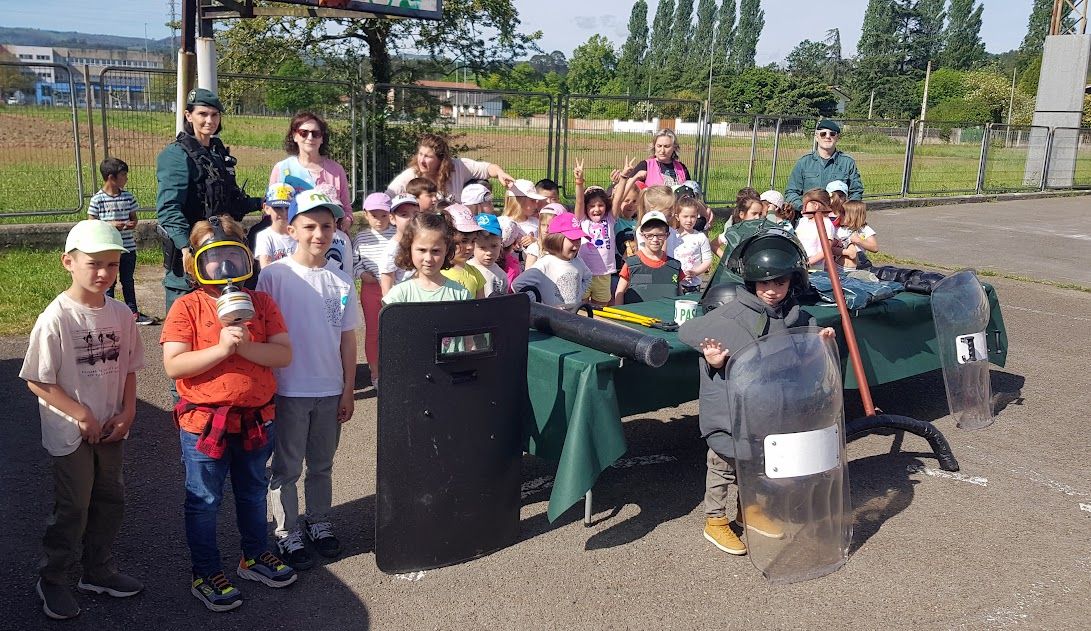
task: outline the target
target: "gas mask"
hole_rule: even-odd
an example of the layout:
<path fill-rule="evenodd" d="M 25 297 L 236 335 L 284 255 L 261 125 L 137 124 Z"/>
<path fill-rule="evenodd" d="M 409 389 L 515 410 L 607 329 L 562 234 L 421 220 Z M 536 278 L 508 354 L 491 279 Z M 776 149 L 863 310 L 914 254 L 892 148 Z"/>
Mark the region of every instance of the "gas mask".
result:
<path fill-rule="evenodd" d="M 196 280 L 202 285 L 222 285 L 223 289 L 216 303 L 218 316 L 224 326 L 240 325 L 251 320 L 254 315 L 254 307 L 249 295 L 237 284 L 253 276 L 253 259 L 249 248 L 244 244 L 226 236 L 218 215 L 208 219 L 214 233 L 201 245 L 194 256 L 194 268 Z"/>

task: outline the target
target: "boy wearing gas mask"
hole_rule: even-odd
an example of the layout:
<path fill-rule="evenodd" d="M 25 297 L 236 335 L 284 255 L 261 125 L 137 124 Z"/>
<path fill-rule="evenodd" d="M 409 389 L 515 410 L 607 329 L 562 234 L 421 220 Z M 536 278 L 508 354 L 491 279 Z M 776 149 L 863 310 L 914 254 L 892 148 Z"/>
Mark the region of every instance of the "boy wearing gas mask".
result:
<path fill-rule="evenodd" d="M 161 339 L 165 372 L 176 382 L 179 399 L 174 411 L 186 475 L 185 528 L 192 561 L 191 593 L 211 611 L 227 611 L 242 605 L 242 594 L 224 574 L 216 541 L 217 516 L 227 476 L 231 473 L 242 552 L 236 576 L 276 588 L 288 586 L 297 579 L 295 572 L 269 550 L 266 527 L 267 489 L 266 465 L 273 450 L 276 382 L 272 370 L 289 364 L 292 352 L 286 326 L 278 306 L 267 293 L 242 289 L 242 283 L 253 274 L 253 260 L 240 225 L 224 215 L 197 222 L 190 233 L 189 250 L 182 264 L 198 289 L 177 299 L 166 318 Z"/>

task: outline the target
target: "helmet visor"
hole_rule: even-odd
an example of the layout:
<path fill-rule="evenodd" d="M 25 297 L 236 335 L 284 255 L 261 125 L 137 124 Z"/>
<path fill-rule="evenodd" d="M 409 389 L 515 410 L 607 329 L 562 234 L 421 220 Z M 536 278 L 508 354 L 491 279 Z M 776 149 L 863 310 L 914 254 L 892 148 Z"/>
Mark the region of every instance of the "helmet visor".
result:
<path fill-rule="evenodd" d="M 213 285 L 224 285 L 230 283 L 238 283 L 251 277 L 253 273 L 252 255 L 246 245 L 235 241 L 216 241 L 202 246 L 197 252 L 194 258 L 195 276 L 200 284 Z"/>

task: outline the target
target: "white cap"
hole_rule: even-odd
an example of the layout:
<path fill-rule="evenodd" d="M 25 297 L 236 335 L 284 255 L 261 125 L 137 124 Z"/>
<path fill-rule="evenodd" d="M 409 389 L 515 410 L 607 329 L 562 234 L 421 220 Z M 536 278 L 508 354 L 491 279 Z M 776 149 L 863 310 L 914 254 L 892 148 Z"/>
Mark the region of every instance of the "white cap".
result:
<path fill-rule="evenodd" d="M 496 218 L 501 227 L 502 247 L 506 248 L 512 245 L 518 239 L 524 236 L 524 232 L 519 226 L 511 217 L 504 216 L 500 216 Z"/>
<path fill-rule="evenodd" d="M 492 195 L 490 189 L 482 184 L 475 183 L 466 186 L 461 190 L 460 200 L 462 204 L 469 205 L 483 203 L 487 201 L 492 201 Z"/>
<path fill-rule="evenodd" d="M 543 200 L 547 198 L 537 193 L 532 181 L 524 179 L 517 179 L 509 188 L 506 194 L 507 196 L 526 197 L 535 200 Z"/>
<path fill-rule="evenodd" d="M 415 196 L 404 194 L 394 197 L 390 204 L 390 212 L 394 212 L 398 207 L 409 204 L 415 205 L 419 207 L 419 202 Z"/>
<path fill-rule="evenodd" d="M 831 194 L 836 191 L 840 191 L 847 196 L 848 194 L 848 185 L 844 181 L 838 180 L 834 180 L 826 185 L 825 190 Z"/>
<path fill-rule="evenodd" d="M 777 209 L 783 208 L 785 203 L 785 198 L 781 193 L 775 190 L 768 190 L 761 194 L 760 199 L 762 201 L 768 202 Z"/>
<path fill-rule="evenodd" d="M 126 252 L 120 232 L 113 226 L 107 222 L 93 219 L 80 220 L 70 231 L 67 235 L 64 252 L 69 253 L 75 250 L 90 254 L 108 251 Z"/>
<path fill-rule="evenodd" d="M 657 220 L 662 222 L 669 227 L 669 223 L 664 214 L 660 211 L 648 211 L 641 220 L 640 225 L 641 229 L 646 224 L 653 220 Z"/>

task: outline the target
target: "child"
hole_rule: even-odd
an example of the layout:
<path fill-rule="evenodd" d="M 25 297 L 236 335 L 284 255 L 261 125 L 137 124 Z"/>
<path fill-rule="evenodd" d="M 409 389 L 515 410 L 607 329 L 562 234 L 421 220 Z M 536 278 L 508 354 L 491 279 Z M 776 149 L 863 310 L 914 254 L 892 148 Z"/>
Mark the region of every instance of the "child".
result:
<path fill-rule="evenodd" d="M 134 231 L 138 223 L 137 211 L 140 207 L 132 194 L 125 189 L 128 178 L 128 165 L 120 159 L 111 157 L 103 160 L 99 167 L 103 180 L 103 187 L 89 200 L 88 215 L 91 219 L 98 219 L 109 223 L 120 231 L 126 251 L 121 256 L 119 276 L 121 281 L 123 297 L 137 324 L 142 325 L 156 324 L 157 320 L 139 312 L 136 301 L 134 277 L 137 259 Z M 106 295 L 111 298 L 115 297 L 115 287 L 111 285 Z"/>
<path fill-rule="evenodd" d="M 835 229 L 839 227 L 844 213 L 843 209 L 848 197 L 848 185 L 843 181 L 839 180 L 835 180 L 827 184 L 825 190 L 830 196 L 829 215 Z"/>
<path fill-rule="evenodd" d="M 773 230 L 760 233 L 742 242 L 732 253 L 731 260 L 741 262 L 741 271 L 745 284 L 738 288 L 735 299 L 710 313 L 683 324 L 679 332 L 680 339 L 700 352 L 700 429 L 708 445 L 704 504 L 706 515 L 704 537 L 719 549 L 733 555 L 746 555 L 747 547 L 730 528 L 726 517 L 728 489 L 735 482 L 734 443 L 731 435 L 733 418 L 727 401 L 726 364 L 730 352 L 740 349 L 760 337 L 772 332 L 815 325 L 814 317 L 799 309 L 796 299 L 808 284 L 805 255 L 785 232 Z M 740 510 L 736 520 L 745 523 L 747 532 L 778 539 L 784 536 L 782 528 L 754 505 L 744 513 Z M 826 338 L 833 338 L 834 330 L 827 327 L 819 333 Z"/>
<path fill-rule="evenodd" d="M 502 229 L 496 216 L 486 213 L 476 215 L 476 221 L 482 232 L 474 242 L 474 256 L 469 262 L 485 278 L 484 297 L 507 294 L 509 285 L 507 274 L 497 263 L 502 253 Z"/>
<path fill-rule="evenodd" d="M 504 270 L 507 277 L 509 287 L 523 270 L 515 253 L 515 249 L 524 236 L 522 231 L 512 218 L 505 216 L 498 216 L 498 222 L 501 228 L 501 255 L 497 264 Z"/>
<path fill-rule="evenodd" d="M 620 269 L 624 262 L 624 258 L 635 254 L 636 249 L 635 234 L 637 219 L 637 206 L 641 190 L 638 186 L 643 183 L 638 180 L 625 178 L 624 173 L 633 168 L 636 160 L 627 157 L 624 169 L 614 169 L 611 174 L 612 185 L 611 202 L 611 207 L 614 211 L 615 269 Z M 617 276 L 616 271 L 612 276 L 612 284 L 617 282 Z"/>
<path fill-rule="evenodd" d="M 420 211 L 416 198 L 408 195 L 399 195 L 392 200 L 390 212 L 395 231 L 386 245 L 382 256 L 377 263 L 381 292 L 384 297 L 396 284 L 406 281 L 412 274 L 412 270 L 400 269 L 396 264 L 396 259 L 400 246 L 401 239 L 405 229 L 412 220 Z"/>
<path fill-rule="evenodd" d="M 784 197 L 779 191 L 773 190 L 769 190 L 761 194 L 760 198 L 766 211 L 766 217 L 774 226 L 793 234 L 796 220 L 796 214 L 794 208 L 785 201 Z"/>
<path fill-rule="evenodd" d="M 415 198 L 421 212 L 427 212 L 432 210 L 436 203 L 438 196 L 438 189 L 436 183 L 429 178 L 419 177 L 409 181 L 406 186 L 406 193 Z"/>
<path fill-rule="evenodd" d="M 567 211 L 559 204 L 548 204 L 539 211 L 537 229 L 534 231 L 537 236 L 534 241 L 524 247 L 524 269 L 528 269 L 532 267 L 537 260 L 543 255 L 544 249 L 543 244 L 545 237 L 548 233 L 548 228 L 550 224 L 557 215 Z"/>
<path fill-rule="evenodd" d="M 394 287 L 383 299 L 384 304 L 411 302 L 432 302 L 470 300 L 474 297 L 465 287 L 445 276 L 442 272 L 452 264 L 455 254 L 454 231 L 450 218 L 443 214 L 421 213 L 409 222 L 402 234 L 396 261 L 399 268 L 415 271 L 409 280 Z"/>
<path fill-rule="evenodd" d="M 670 257 L 665 250 L 670 231 L 668 221 L 665 215 L 658 211 L 651 211 L 645 214 L 640 226 L 639 233 L 643 239 L 636 256 L 628 257 L 619 274 L 619 280 L 614 296 L 614 303 L 618 305 L 669 296 L 679 295 L 682 272 L 681 265 L 676 259 Z"/>
<path fill-rule="evenodd" d="M 363 313 L 365 332 L 365 354 L 373 384 L 378 382 L 378 314 L 382 306 L 382 289 L 380 283 L 379 263 L 384 257 L 386 248 L 397 232 L 391 222 L 391 200 L 385 193 L 377 192 L 368 195 L 364 202 L 363 207 L 369 225 L 359 231 L 354 242 L 354 273 L 360 280 L 360 299 Z"/>
<path fill-rule="evenodd" d="M 481 231 L 473 215 L 468 208 L 461 204 L 452 204 L 445 211 L 451 220 L 454 231 L 453 236 L 455 247 L 455 253 L 450 266 L 442 271 L 443 275 L 465 287 L 471 294 L 472 298 L 483 298 L 486 280 L 474 266 L 466 264 L 474 257 L 475 242 Z"/>
<path fill-rule="evenodd" d="M 343 208 L 343 216 L 338 218 L 335 224 L 335 231 L 329 247 L 325 255 L 327 260 L 332 261 L 349 277 L 353 277 L 353 262 L 352 239 L 348 233 L 351 228 L 353 217 L 351 207 Z M 324 194 L 340 206 L 336 192 L 333 188 L 325 185 L 318 185 L 314 190 Z"/>
<path fill-rule="evenodd" d="M 290 255 L 294 252 L 297 243 L 287 233 L 287 209 L 291 204 L 295 194 L 294 189 L 287 184 L 279 183 L 269 186 L 267 192 L 263 209 L 264 214 L 269 217 L 271 224 L 256 235 L 254 254 L 262 268 L 266 267 L 275 261 Z"/>
<path fill-rule="evenodd" d="M 712 263 L 712 253 L 710 243 L 705 233 L 697 229 L 698 220 L 705 215 L 706 205 L 695 197 L 688 197 L 679 200 L 676 205 L 677 213 L 676 219 L 680 243 L 675 250 L 675 258 L 681 263 L 683 274 L 681 285 L 681 293 L 691 293 L 701 291 L 702 275 L 708 271 Z"/>
<path fill-rule="evenodd" d="M 555 181 L 547 178 L 543 178 L 535 183 L 535 191 L 540 195 L 544 197 L 544 204 L 555 203 L 560 203 L 559 186 Z"/>
<path fill-rule="evenodd" d="M 542 241 L 542 248 L 545 254 L 515 280 L 512 286 L 513 292 L 528 287 L 538 288 L 542 304 L 570 310 L 580 307 L 590 287 L 592 276 L 591 272 L 578 256 L 582 240 L 587 237 L 575 215 L 565 211 L 554 216 L 547 229 L 548 233 Z"/>
<path fill-rule="evenodd" d="M 326 195 L 312 190 L 299 193 L 288 215 L 289 232 L 299 243 L 294 254 L 275 263 L 261 273 L 257 288 L 268 293 L 282 309 L 295 354 L 290 365 L 277 370 L 277 439 L 271 462 L 272 475 L 269 490 L 278 548 L 290 566 L 296 569 L 309 569 L 314 563 L 303 542 L 304 532 L 323 557 L 334 558 L 342 551 L 328 517 L 332 501 L 332 467 L 342 424 L 351 418 L 354 405 L 354 383 L 356 368 L 356 330 L 361 322 L 352 278 L 324 256 L 334 235 L 336 220 L 343 215 L 342 208 Z M 306 461 L 306 515 L 300 516 L 296 485 L 303 470 Z"/>
<path fill-rule="evenodd" d="M 590 292 L 590 302 L 597 306 L 606 306 L 612 301 L 611 276 L 617 272 L 614 232 L 615 221 L 610 205 L 611 200 L 604 189 L 594 186 L 584 190 L 583 162 L 577 160 L 577 165 L 574 171 L 576 186 L 576 199 L 575 216 L 581 220 L 581 227 L 588 236 L 590 241 L 580 250 L 580 257 L 591 271 L 593 275 Z"/>
<path fill-rule="evenodd" d="M 80 590 L 119 597 L 133 596 L 144 588 L 138 580 L 118 572 L 111 549 L 120 528 L 124 504 L 123 443 L 134 420 L 136 401 L 136 371 L 143 367 L 143 349 L 132 312 L 123 304 L 105 296 L 117 278 L 121 257 L 129 251 L 117 229 L 105 221 L 86 220 L 78 222 L 68 233 L 61 263 L 72 279 L 69 288 L 55 298 L 38 317 L 32 331 L 20 376 L 38 399 L 43 447 L 50 453 L 54 482 L 54 505 L 43 540 L 44 553 L 36 589 L 46 615 L 53 619 L 69 619 L 81 612 L 67 582 L 68 569 L 82 558 L 83 574 L 77 585 Z"/>
<path fill-rule="evenodd" d="M 212 612 L 227 611 L 242 606 L 242 594 L 224 575 L 216 536 L 217 518 L 227 476 L 230 471 L 242 552 L 236 575 L 279 589 L 296 582 L 296 573 L 268 549 L 266 524 L 268 479 L 265 468 L 274 447 L 273 420 L 279 415 L 272 402 L 277 387 L 272 370 L 286 366 L 293 358 L 289 335 L 277 304 L 266 293 L 244 290 L 252 302 L 253 318 L 242 325 L 222 325 L 216 302 L 227 281 L 240 282 L 251 275 L 252 263 L 241 226 L 226 216 L 196 223 L 188 241 L 194 256 L 185 256 L 184 267 L 196 281 L 199 289 L 176 300 L 167 316 L 160 340 L 166 374 L 175 380 L 179 399 L 174 411 L 186 476 L 185 528 L 192 564 L 191 593 Z"/>
<path fill-rule="evenodd" d="M 828 216 L 830 200 L 830 196 L 825 190 L 816 188 L 806 192 L 802 199 L 803 206 L 802 215 L 796 227 L 796 236 L 807 254 L 807 264 L 810 269 L 824 269 L 824 257 L 821 245 L 821 241 L 815 221 L 820 218 L 824 223 L 826 234 L 834 248 L 834 256 L 840 255 L 840 242 L 834 241 L 835 230 Z"/>
<path fill-rule="evenodd" d="M 843 255 L 839 263 L 846 268 L 853 268 L 866 269 L 873 266 L 867 256 L 867 252 L 875 253 L 880 250 L 874 229 L 867 223 L 866 214 L 866 204 L 861 201 L 846 201 L 843 207 L 844 212 L 840 227 L 837 228 L 837 238 L 843 249 Z"/>
<path fill-rule="evenodd" d="M 534 239 L 538 239 L 538 212 L 545 204 L 546 197 L 535 190 L 534 186 L 529 180 L 518 179 L 507 190 L 503 215 L 512 218 L 519 226 L 525 236 Z M 525 240 L 520 245 L 526 247 L 531 241 Z"/>
<path fill-rule="evenodd" d="M 484 184 L 474 183 L 464 187 L 461 193 L 461 203 L 469 208 L 475 215 L 482 213 L 495 214 L 493 206 L 493 197 L 490 188 Z"/>
<path fill-rule="evenodd" d="M 642 191 L 638 201 L 637 225 L 641 226 L 646 215 L 651 212 L 658 212 L 662 214 L 668 225 L 668 237 L 664 249 L 667 256 L 673 256 L 674 250 L 678 243 L 677 231 L 672 227 L 675 198 L 673 191 L 669 186 L 659 185 L 661 186 L 649 186 Z M 643 236 L 638 229 L 635 234 L 637 249 L 643 246 Z"/>

